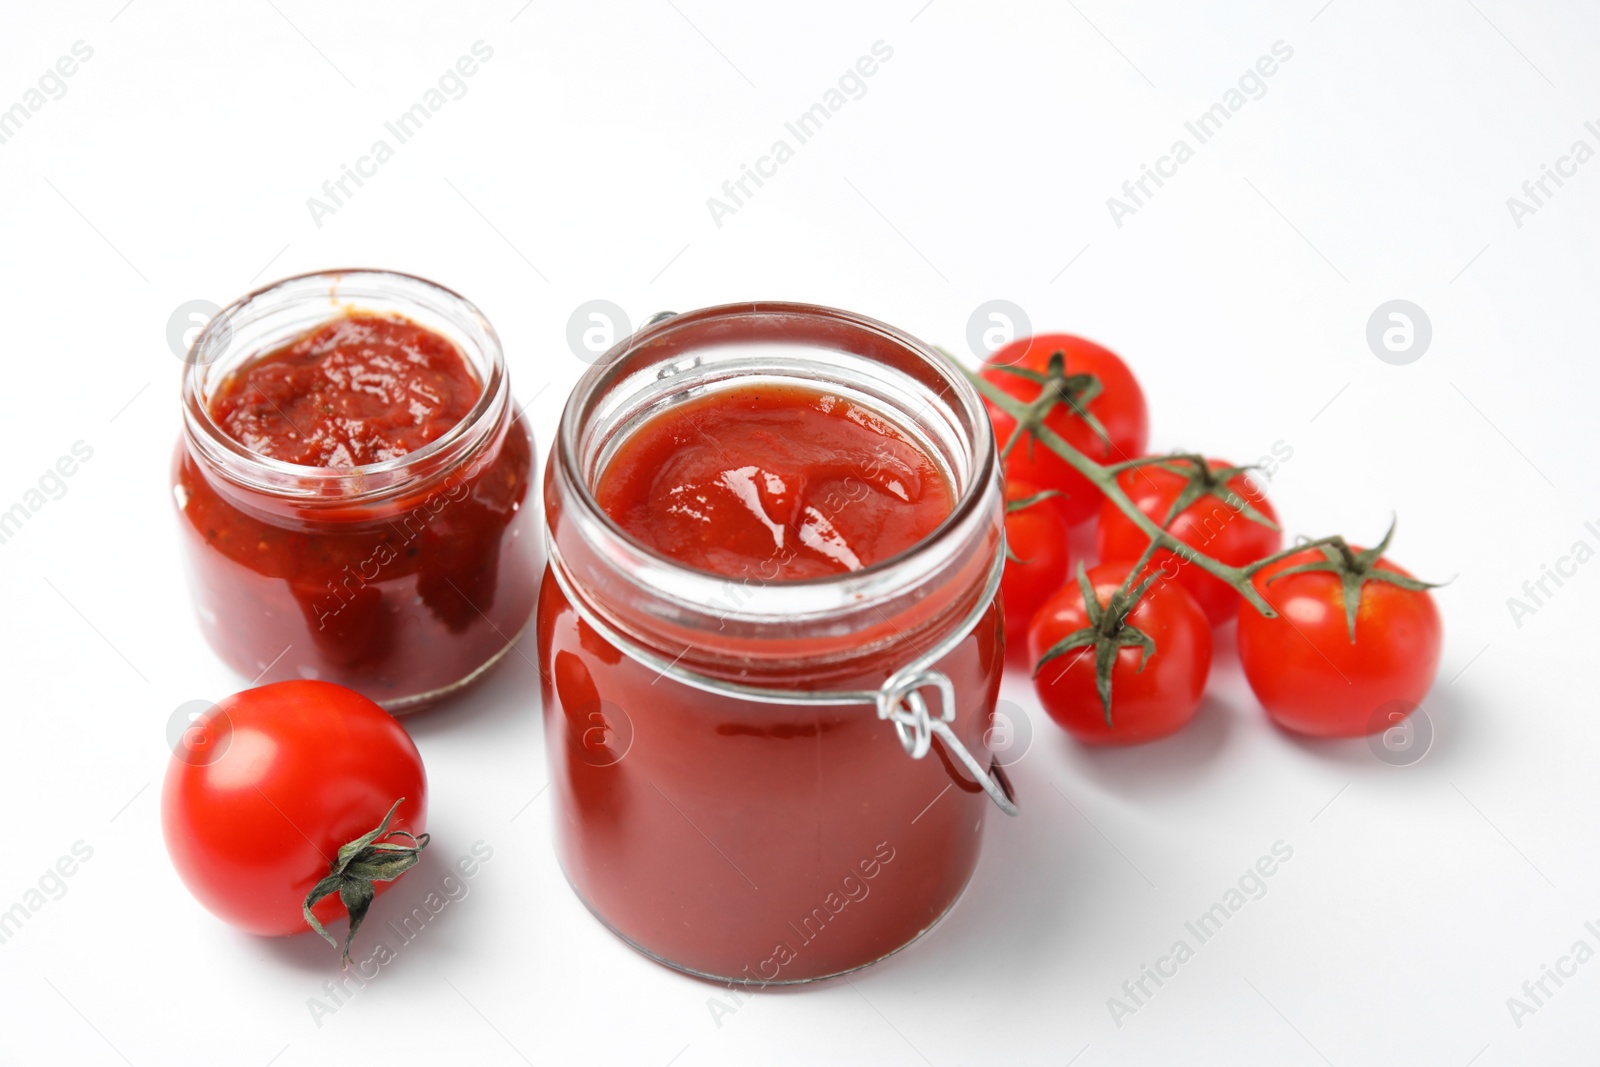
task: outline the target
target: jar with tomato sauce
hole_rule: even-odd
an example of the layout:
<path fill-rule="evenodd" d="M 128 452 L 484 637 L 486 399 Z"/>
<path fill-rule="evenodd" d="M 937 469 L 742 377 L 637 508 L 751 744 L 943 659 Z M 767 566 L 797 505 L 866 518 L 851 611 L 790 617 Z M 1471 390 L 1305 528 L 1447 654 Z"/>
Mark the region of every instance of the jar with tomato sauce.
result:
<path fill-rule="evenodd" d="M 515 407 L 499 338 L 479 310 L 462 296 L 424 279 L 383 271 L 355 270 L 295 276 L 254 292 L 214 316 L 189 349 L 183 388 L 184 423 L 171 477 L 191 590 L 204 634 L 223 661 L 256 683 L 311 677 L 346 684 L 396 713 L 425 707 L 472 683 L 506 654 L 532 615 L 541 563 L 537 496 L 528 493 L 535 453 L 531 433 Z"/>
<path fill-rule="evenodd" d="M 1003 504 L 991 429 L 977 394 L 943 357 L 908 335 L 862 316 L 803 304 L 762 303 L 713 308 L 660 319 L 618 345 L 579 381 L 560 423 L 545 482 L 549 561 L 537 617 L 557 853 L 572 888 L 604 925 L 645 955 L 690 974 L 753 986 L 816 980 L 865 966 L 913 942 L 951 909 L 974 871 L 988 808 L 1016 811 L 987 743 L 1004 660 L 998 582 L 1003 560 Z"/>

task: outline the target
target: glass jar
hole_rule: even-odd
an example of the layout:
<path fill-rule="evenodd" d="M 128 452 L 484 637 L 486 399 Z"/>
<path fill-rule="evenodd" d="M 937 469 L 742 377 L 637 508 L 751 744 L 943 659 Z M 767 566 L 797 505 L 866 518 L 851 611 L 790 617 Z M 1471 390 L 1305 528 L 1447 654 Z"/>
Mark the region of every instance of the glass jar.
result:
<path fill-rule="evenodd" d="M 397 713 L 424 707 L 472 683 L 505 655 L 531 616 L 541 562 L 536 497 L 528 495 L 535 447 L 528 428 L 514 407 L 499 338 L 479 310 L 462 296 L 422 278 L 382 271 L 348 270 L 295 276 L 251 293 L 214 316 L 189 350 L 183 389 L 184 427 L 174 458 L 173 485 L 191 591 L 206 638 L 223 661 L 254 683 L 313 677 L 349 686 Z M 212 417 L 211 403 L 217 387 L 239 366 L 351 311 L 405 317 L 454 343 L 483 387 L 472 410 L 442 437 L 394 460 L 343 469 L 302 466 L 258 455 L 228 435 Z"/>
<path fill-rule="evenodd" d="M 979 397 L 951 364 L 914 338 L 863 316 L 801 304 L 762 303 L 718 307 L 661 319 L 619 344 L 581 378 L 563 414 L 545 481 L 549 563 L 539 602 L 538 635 L 558 856 L 575 892 L 604 924 L 645 955 L 688 973 L 756 985 L 801 982 L 843 973 L 878 960 L 922 935 L 954 905 L 975 867 L 990 801 L 1015 811 L 986 743 L 1005 657 L 998 591 L 1003 539 L 1002 497 L 991 430 Z M 641 545 L 600 510 L 592 490 L 617 446 L 644 420 L 678 403 L 737 387 L 768 383 L 823 389 L 884 416 L 908 433 L 941 468 L 957 499 L 952 512 L 932 534 L 901 554 L 851 573 L 801 580 L 732 579 L 686 567 Z"/>

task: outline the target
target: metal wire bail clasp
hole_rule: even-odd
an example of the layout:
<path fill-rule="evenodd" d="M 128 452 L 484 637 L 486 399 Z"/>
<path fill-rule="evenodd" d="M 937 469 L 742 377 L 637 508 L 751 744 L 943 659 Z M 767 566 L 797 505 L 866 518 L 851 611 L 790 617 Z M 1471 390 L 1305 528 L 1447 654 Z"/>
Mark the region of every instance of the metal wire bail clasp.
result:
<path fill-rule="evenodd" d="M 902 746 L 913 759 L 923 759 L 930 750 L 933 737 L 937 734 L 949 752 L 957 757 L 1006 815 L 1014 816 L 1019 813 L 1007 782 L 982 766 L 950 728 L 956 712 L 954 684 L 943 672 L 928 668 L 915 671 L 903 671 L 888 678 L 877 694 L 876 703 L 879 718 L 893 723 Z M 921 691 L 930 685 L 938 690 L 940 702 L 939 717 L 933 716 Z"/>
<path fill-rule="evenodd" d="M 955 697 L 953 684 L 947 676 L 936 670 L 927 669 L 911 674 L 898 674 L 888 679 L 878 694 L 877 705 L 879 717 L 893 722 L 902 746 L 913 759 L 923 759 L 930 749 L 933 732 L 928 705 L 921 692 L 922 687 L 935 686 L 940 694 L 941 722 L 947 723 L 954 720 Z"/>

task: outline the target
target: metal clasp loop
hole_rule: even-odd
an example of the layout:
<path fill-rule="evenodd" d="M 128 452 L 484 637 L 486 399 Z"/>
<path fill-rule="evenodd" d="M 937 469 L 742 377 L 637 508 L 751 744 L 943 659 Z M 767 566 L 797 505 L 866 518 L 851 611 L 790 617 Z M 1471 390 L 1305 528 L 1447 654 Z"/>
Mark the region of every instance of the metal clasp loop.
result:
<path fill-rule="evenodd" d="M 879 718 L 893 723 L 902 746 L 913 759 L 925 758 L 931 747 L 933 737 L 937 734 L 947 750 L 961 762 L 1000 809 L 1007 815 L 1014 816 L 1019 812 L 1007 780 L 992 768 L 984 768 L 948 726 L 955 718 L 955 689 L 949 677 L 940 671 L 928 668 L 912 672 L 900 672 L 887 679 L 877 695 L 876 703 Z M 940 709 L 937 719 L 932 715 L 921 690 L 931 685 L 939 691 Z"/>
<path fill-rule="evenodd" d="M 932 721 L 927 703 L 921 692 L 922 687 L 932 686 L 938 689 L 940 698 L 940 721 L 948 723 L 954 719 L 954 688 L 949 678 L 941 672 L 929 669 L 910 674 L 900 673 L 887 678 L 876 699 L 879 718 L 891 721 L 906 752 L 914 759 L 921 759 L 929 752 L 933 735 Z"/>

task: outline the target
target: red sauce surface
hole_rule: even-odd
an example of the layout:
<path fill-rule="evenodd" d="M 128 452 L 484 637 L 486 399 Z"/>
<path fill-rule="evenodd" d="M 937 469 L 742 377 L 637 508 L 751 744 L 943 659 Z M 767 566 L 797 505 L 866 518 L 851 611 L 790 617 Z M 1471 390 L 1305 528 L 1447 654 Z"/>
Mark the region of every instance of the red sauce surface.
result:
<path fill-rule="evenodd" d="M 237 486 L 220 487 L 181 443 L 173 476 L 193 594 L 207 640 L 230 667 L 259 684 L 293 678 L 317 678 L 342 683 L 389 707 L 451 686 L 503 651 L 531 617 L 538 578 L 536 512 L 525 508 L 533 463 L 532 439 L 522 420 L 508 415 L 483 443 L 454 467 L 383 500 L 303 513 Z M 342 467 L 403 456 L 446 432 L 470 411 L 481 389 L 464 358 L 448 340 L 408 320 L 357 315 L 336 319 L 248 363 L 222 384 L 211 411 L 226 431 L 254 451 L 290 462 Z"/>
<path fill-rule="evenodd" d="M 768 704 L 696 690 L 627 657 L 583 621 L 547 574 L 538 611 L 538 637 L 558 855 L 575 891 L 610 928 L 646 953 L 691 971 L 758 986 L 832 975 L 871 962 L 915 939 L 952 905 L 977 864 L 981 826 L 992 802 L 938 741 L 925 759 L 913 761 L 872 707 Z M 946 517 L 953 506 L 950 483 L 904 431 L 867 410 L 810 389 L 722 392 L 679 405 L 645 423 L 620 445 L 598 481 L 599 504 L 629 533 L 671 557 L 716 574 L 737 575 L 754 566 L 767 577 L 802 578 L 870 565 L 913 546 Z M 1003 662 L 1000 614 L 993 605 L 972 633 L 937 665 L 956 686 L 958 737 L 982 760 Z M 916 655 L 901 643 L 868 656 L 839 688 L 872 688 Z"/>
<path fill-rule="evenodd" d="M 481 386 L 462 354 L 449 340 L 403 317 L 356 313 L 336 318 L 282 347 L 259 356 L 230 374 L 220 385 L 210 402 L 213 417 L 226 433 L 255 453 L 298 465 L 331 468 L 348 468 L 396 459 L 440 437 L 467 415 L 481 393 Z"/>
<path fill-rule="evenodd" d="M 599 506 L 631 535 L 663 554 L 695 568 L 734 577 L 760 574 L 768 580 L 804 579 L 857 570 L 889 558 L 923 540 L 953 508 L 952 489 L 940 468 L 904 430 L 874 411 L 837 395 L 796 387 L 763 387 L 721 392 L 683 403 L 643 424 L 619 447 L 595 487 Z"/>

